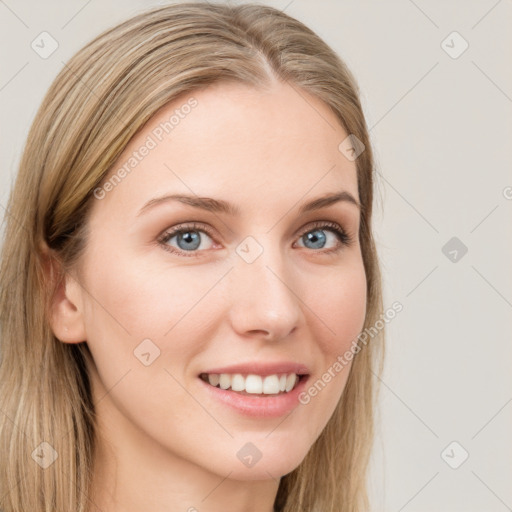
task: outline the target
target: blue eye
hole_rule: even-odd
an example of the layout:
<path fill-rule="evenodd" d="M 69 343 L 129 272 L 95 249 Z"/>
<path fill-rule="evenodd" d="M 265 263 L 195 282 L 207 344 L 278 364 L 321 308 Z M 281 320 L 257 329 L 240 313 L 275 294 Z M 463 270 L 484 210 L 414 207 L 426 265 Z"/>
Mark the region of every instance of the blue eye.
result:
<path fill-rule="evenodd" d="M 307 248 L 316 249 L 321 249 L 325 246 L 328 239 L 325 233 L 328 230 L 320 229 L 316 229 L 308 232 L 304 235 L 302 235 L 301 240 L 304 240 L 304 244 Z"/>
<path fill-rule="evenodd" d="M 331 222 L 324 222 L 320 221 L 313 224 L 313 226 L 310 225 L 300 238 L 300 240 L 305 240 L 304 244 L 306 248 L 315 249 L 324 249 L 329 237 L 327 237 L 325 233 L 330 233 L 338 240 L 334 240 L 334 246 L 322 251 L 316 251 L 325 253 L 338 252 L 344 246 L 349 246 L 352 242 L 352 238 L 343 230 L 339 224 Z"/>
<path fill-rule="evenodd" d="M 159 241 L 165 249 L 171 252 L 180 254 L 188 252 L 192 254 L 182 254 L 185 256 L 196 256 L 193 253 L 199 249 L 202 241 L 199 233 L 203 233 L 209 238 L 211 238 L 207 230 L 204 226 L 195 223 L 189 226 L 182 226 L 170 232 L 164 234 L 164 236 Z M 172 246 L 168 245 L 173 238 L 176 238 L 177 250 Z"/>
<path fill-rule="evenodd" d="M 347 234 L 339 224 L 332 222 L 319 221 L 308 227 L 307 231 L 303 231 L 298 240 L 304 240 L 304 245 L 300 246 L 322 254 L 338 252 L 345 246 L 350 246 L 353 240 L 350 235 Z M 192 256 L 198 256 L 201 250 L 208 250 L 202 246 L 204 236 L 213 241 L 213 237 L 206 225 L 196 223 L 192 223 L 187 225 L 181 225 L 170 231 L 165 233 L 159 240 L 159 244 L 166 250 L 172 253 L 187 257 Z M 334 242 L 334 246 L 326 249 L 323 249 L 330 239 Z M 176 239 L 176 246 L 170 244 L 172 239 Z M 330 237 L 325 234 L 330 233 Z"/>

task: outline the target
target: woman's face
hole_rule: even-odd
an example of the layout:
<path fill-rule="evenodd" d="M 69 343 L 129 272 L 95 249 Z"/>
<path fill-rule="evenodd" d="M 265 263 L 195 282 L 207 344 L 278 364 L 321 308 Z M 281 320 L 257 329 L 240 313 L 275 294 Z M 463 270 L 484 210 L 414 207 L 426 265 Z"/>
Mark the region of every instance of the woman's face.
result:
<path fill-rule="evenodd" d="M 343 392 L 351 366 L 333 372 L 338 356 L 342 356 L 362 329 L 366 311 L 366 279 L 358 237 L 360 213 L 357 205 L 346 199 L 318 208 L 301 209 L 316 199 L 344 192 L 359 201 L 355 161 L 346 158 L 338 146 L 348 137 L 328 108 L 319 100 L 296 88 L 280 83 L 265 92 L 237 84 L 219 84 L 186 96 L 162 109 L 129 144 L 102 188 L 96 190 L 90 218 L 90 239 L 82 260 L 76 307 L 82 318 L 84 335 L 96 363 L 91 375 L 98 416 L 108 442 L 119 449 L 151 451 L 160 463 L 178 460 L 239 481 L 283 476 L 298 466 L 329 420 Z M 221 386 L 248 387 L 248 392 L 219 389 L 200 377 L 209 373 L 214 384 L 220 372 L 237 377 L 219 377 Z M 306 373 L 290 393 L 280 392 L 286 374 Z M 305 404 L 304 394 L 319 380 L 318 393 Z M 347 245 L 334 230 L 341 229 L 353 240 Z M 191 200 L 161 199 L 172 195 L 189 196 Z M 331 379 L 321 378 L 330 369 Z"/>

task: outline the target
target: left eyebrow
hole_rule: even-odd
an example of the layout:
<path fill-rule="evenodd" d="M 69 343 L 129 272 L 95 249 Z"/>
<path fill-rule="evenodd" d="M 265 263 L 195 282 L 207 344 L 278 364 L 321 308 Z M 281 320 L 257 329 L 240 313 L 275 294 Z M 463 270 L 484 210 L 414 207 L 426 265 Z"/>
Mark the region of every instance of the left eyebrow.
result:
<path fill-rule="evenodd" d="M 147 202 L 136 215 L 139 216 L 143 213 L 159 204 L 173 201 L 177 201 L 194 207 L 217 213 L 225 213 L 232 216 L 239 216 L 241 212 L 239 208 L 233 204 L 223 200 L 206 197 L 202 197 L 178 194 L 173 194 L 154 198 Z M 355 199 L 353 195 L 346 191 L 342 191 L 335 194 L 329 194 L 315 199 L 301 206 L 299 210 L 299 215 L 312 211 L 327 207 L 342 201 L 352 204 L 361 209 L 360 203 Z"/>
<path fill-rule="evenodd" d="M 300 215 L 312 211 L 327 207 L 338 202 L 344 201 L 354 205 L 360 210 L 362 205 L 355 199 L 353 195 L 346 191 L 342 191 L 335 194 L 329 194 L 325 196 L 315 199 L 307 203 L 300 207 L 299 212 Z"/>

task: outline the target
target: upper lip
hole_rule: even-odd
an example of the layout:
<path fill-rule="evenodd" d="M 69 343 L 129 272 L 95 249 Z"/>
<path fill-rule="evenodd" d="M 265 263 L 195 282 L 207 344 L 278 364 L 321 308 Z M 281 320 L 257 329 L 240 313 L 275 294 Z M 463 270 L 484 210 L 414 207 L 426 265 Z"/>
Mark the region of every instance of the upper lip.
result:
<path fill-rule="evenodd" d="M 264 376 L 276 374 L 287 374 L 294 373 L 298 375 L 308 375 L 310 372 L 308 368 L 304 364 L 287 361 L 275 362 L 260 362 L 252 361 L 245 363 L 241 363 L 234 365 L 223 367 L 218 367 L 207 370 L 201 373 L 214 374 L 254 374 Z"/>

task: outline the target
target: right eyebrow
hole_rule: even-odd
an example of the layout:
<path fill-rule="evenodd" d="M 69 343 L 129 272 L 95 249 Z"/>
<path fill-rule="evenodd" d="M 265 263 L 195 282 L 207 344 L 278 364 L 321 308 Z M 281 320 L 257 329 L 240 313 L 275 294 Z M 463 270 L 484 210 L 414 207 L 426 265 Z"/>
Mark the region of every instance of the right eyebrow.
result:
<path fill-rule="evenodd" d="M 176 194 L 171 194 L 151 199 L 143 206 L 137 214 L 139 216 L 149 210 L 160 204 L 172 201 L 176 201 L 198 208 L 217 213 L 226 213 L 233 216 L 241 215 L 238 207 L 228 202 L 223 200 L 204 197 Z"/>

